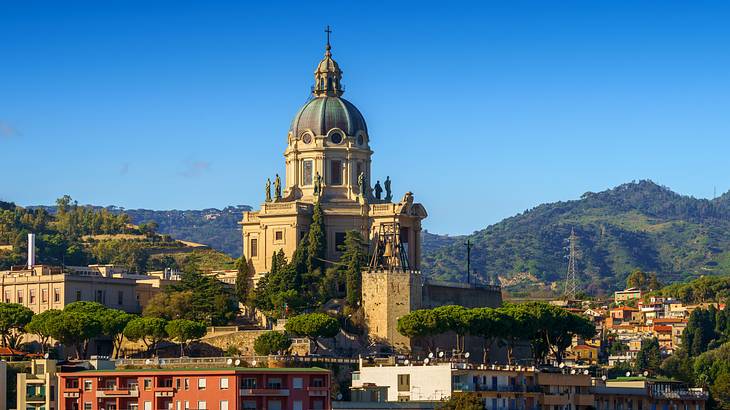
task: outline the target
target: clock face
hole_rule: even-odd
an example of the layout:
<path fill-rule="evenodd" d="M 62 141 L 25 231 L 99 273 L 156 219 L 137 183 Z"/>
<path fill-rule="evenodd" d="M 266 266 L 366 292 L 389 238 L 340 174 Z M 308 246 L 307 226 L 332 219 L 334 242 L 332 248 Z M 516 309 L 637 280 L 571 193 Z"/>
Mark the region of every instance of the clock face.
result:
<path fill-rule="evenodd" d="M 364 139 L 362 135 L 361 135 L 357 137 L 357 144 L 359 145 L 363 145 L 364 143 Z"/>
<path fill-rule="evenodd" d="M 333 132 L 330 137 L 332 142 L 336 144 L 340 144 L 341 143 L 343 139 L 342 134 L 341 134 L 338 132 Z"/>
<path fill-rule="evenodd" d="M 306 144 L 307 144 L 311 143 L 312 139 L 312 138 L 311 134 L 307 133 L 305 133 L 302 137 L 303 142 Z"/>

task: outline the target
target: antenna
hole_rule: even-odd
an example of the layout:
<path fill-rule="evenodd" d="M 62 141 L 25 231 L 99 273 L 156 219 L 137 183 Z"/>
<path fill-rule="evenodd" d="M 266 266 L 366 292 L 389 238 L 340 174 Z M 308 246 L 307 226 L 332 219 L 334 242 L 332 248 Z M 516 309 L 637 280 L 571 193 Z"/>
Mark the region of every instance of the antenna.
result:
<path fill-rule="evenodd" d="M 576 267 L 577 249 L 577 242 L 578 238 L 573 228 L 571 228 L 571 234 L 568 239 L 569 245 L 568 267 L 565 284 L 564 297 L 568 300 L 575 300 L 578 286 Z"/>

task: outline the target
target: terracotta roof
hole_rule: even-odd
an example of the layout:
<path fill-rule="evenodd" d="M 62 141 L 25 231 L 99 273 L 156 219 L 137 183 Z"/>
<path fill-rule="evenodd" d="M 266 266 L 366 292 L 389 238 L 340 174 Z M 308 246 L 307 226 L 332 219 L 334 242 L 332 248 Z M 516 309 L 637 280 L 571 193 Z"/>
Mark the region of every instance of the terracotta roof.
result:
<path fill-rule="evenodd" d="M 620 306 L 620 307 L 612 309 L 612 311 L 620 310 L 625 311 L 638 311 L 639 309 L 627 306 Z"/>
<path fill-rule="evenodd" d="M 654 324 L 661 323 L 684 323 L 685 321 L 684 319 L 678 318 L 656 318 L 652 320 Z"/>
<path fill-rule="evenodd" d="M 577 345 L 572 347 L 572 350 L 584 350 L 597 349 L 594 347 L 583 344 L 581 345 Z"/>
<path fill-rule="evenodd" d="M 6 347 L 0 347 L 0 356 L 25 356 L 26 352 L 21 351 L 13 349 Z"/>
<path fill-rule="evenodd" d="M 659 326 L 654 326 L 653 329 L 656 332 L 665 333 L 669 332 L 670 334 L 672 330 L 672 326 L 665 326 L 657 325 Z"/>

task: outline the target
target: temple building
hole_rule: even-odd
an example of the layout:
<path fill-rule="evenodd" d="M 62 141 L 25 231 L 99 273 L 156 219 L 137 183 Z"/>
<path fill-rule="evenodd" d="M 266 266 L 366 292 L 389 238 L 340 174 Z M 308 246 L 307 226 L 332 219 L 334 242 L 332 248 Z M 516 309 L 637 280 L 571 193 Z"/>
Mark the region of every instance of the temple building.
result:
<path fill-rule="evenodd" d="M 427 216 L 425 208 L 415 201 L 411 193 L 407 192 L 398 200 L 394 200 L 389 177 L 375 179 L 371 173 L 372 154 L 371 139 L 364 117 L 352 103 L 343 98 L 342 71 L 333 58 L 328 38 L 325 54 L 314 72 L 314 85 L 310 99 L 296 113 L 288 130 L 284 155 L 286 172 L 283 185 L 278 175 L 267 181 L 265 200 L 259 211 L 245 212 L 241 221 L 243 238 L 243 255 L 253 264 L 255 282 L 270 270 L 271 256 L 282 248 L 289 259 L 308 231 L 315 203 L 319 202 L 324 214 L 327 247 L 326 259 L 332 261 L 339 260 L 339 247 L 344 244 L 345 233 L 352 230 L 360 232 L 363 238 L 380 241 L 399 264 L 413 270 L 419 269 L 420 253 L 421 220 Z"/>

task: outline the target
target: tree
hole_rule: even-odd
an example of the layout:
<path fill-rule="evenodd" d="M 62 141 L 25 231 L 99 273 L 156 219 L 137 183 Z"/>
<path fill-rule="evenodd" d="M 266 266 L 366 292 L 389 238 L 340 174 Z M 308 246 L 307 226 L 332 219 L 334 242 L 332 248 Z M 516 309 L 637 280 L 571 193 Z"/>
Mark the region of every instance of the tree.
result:
<path fill-rule="evenodd" d="M 345 270 L 346 298 L 348 305 L 353 306 L 357 306 L 361 301 L 362 294 L 361 289 L 361 275 L 363 267 L 366 263 L 367 255 L 365 243 L 359 232 L 355 231 L 348 231 L 345 235 L 344 245 L 339 249 L 343 252 L 340 259 L 340 263 L 343 264 Z"/>
<path fill-rule="evenodd" d="M 250 275 L 249 264 L 246 260 L 244 255 L 236 259 L 235 266 L 237 272 L 236 276 L 235 289 L 236 296 L 240 304 L 248 304 L 250 299 L 250 293 L 253 287 L 252 275 Z"/>
<path fill-rule="evenodd" d="M 642 340 L 642 345 L 636 357 L 635 367 L 638 372 L 648 371 L 653 374 L 658 374 L 661 369 L 661 365 L 662 361 L 660 348 L 657 338 L 652 338 Z"/>
<path fill-rule="evenodd" d="M 107 309 L 101 313 L 102 334 L 112 338 L 113 348 L 113 357 L 118 358 L 124 335 L 123 334 L 124 330 L 129 322 L 133 320 L 136 316 L 117 309 Z"/>
<path fill-rule="evenodd" d="M 470 333 L 477 336 L 484 338 L 483 353 L 483 363 L 487 363 L 489 359 L 490 348 L 499 337 L 506 332 L 504 327 L 505 323 L 501 312 L 496 309 L 490 308 L 474 308 L 468 318 Z"/>
<path fill-rule="evenodd" d="M 458 305 L 445 305 L 433 309 L 433 313 L 440 328 L 446 331 L 453 331 L 456 335 L 456 341 L 457 349 L 463 350 L 463 336 L 469 332 L 469 309 Z"/>
<path fill-rule="evenodd" d="M 54 324 L 62 314 L 62 310 L 50 309 L 33 316 L 30 322 L 26 325 L 25 329 L 28 333 L 35 334 L 38 338 L 42 348 L 42 352 L 46 352 L 47 343 L 52 334 Z"/>
<path fill-rule="evenodd" d="M 520 305 L 510 304 L 497 309 L 502 315 L 504 323 L 504 328 L 503 338 L 507 347 L 508 364 L 512 362 L 513 350 L 517 343 L 521 340 L 528 340 L 533 341 L 537 332 L 535 319 L 529 311 Z"/>
<path fill-rule="evenodd" d="M 313 210 L 312 221 L 309 229 L 308 238 L 308 259 L 307 264 L 309 273 L 317 269 L 324 270 L 324 265 L 323 261 L 326 255 L 326 233 L 324 221 L 324 214 L 319 201 L 315 203 Z"/>
<path fill-rule="evenodd" d="M 185 314 L 180 317 L 190 320 L 203 322 L 209 325 L 224 325 L 233 320 L 238 312 L 238 306 L 236 302 L 235 295 L 218 280 L 214 277 L 200 273 L 196 265 L 192 263 L 185 266 L 179 282 L 167 287 L 166 292 L 191 292 L 192 296 Z"/>
<path fill-rule="evenodd" d="M 123 333 L 126 338 L 134 342 L 141 341 L 145 346 L 148 353 L 152 349 L 156 349 L 158 344 L 167 337 L 166 327 L 167 321 L 161 318 L 145 317 L 137 318 L 130 321 L 125 328 Z"/>
<path fill-rule="evenodd" d="M 291 339 L 286 334 L 275 331 L 270 331 L 262 334 L 255 339 L 254 346 L 254 351 L 259 355 L 269 355 L 284 352 L 291 346 Z"/>
<path fill-rule="evenodd" d="M 649 275 L 648 279 L 647 284 L 648 289 L 653 290 L 657 290 L 661 288 L 662 286 L 660 282 L 658 281 L 657 274 L 653 272 Z"/>
<path fill-rule="evenodd" d="M 185 319 L 179 319 L 168 322 L 165 327 L 165 330 L 168 336 L 179 343 L 181 348 L 181 356 L 183 356 L 185 351 L 185 346 L 190 342 L 201 338 L 206 334 L 207 328 L 205 324 L 200 322 L 197 322 Z"/>
<path fill-rule="evenodd" d="M 50 326 L 51 337 L 57 340 L 65 346 L 74 346 L 76 353 L 76 359 L 85 358 L 88 347 L 88 342 L 92 339 L 102 334 L 103 329 L 102 318 L 102 313 L 106 308 L 101 304 L 94 302 L 75 302 L 66 306 L 62 312 Z"/>
<path fill-rule="evenodd" d="M 339 331 L 340 327 L 337 320 L 323 313 L 312 313 L 308 314 L 302 314 L 288 319 L 284 329 L 293 334 L 309 338 L 314 344 L 314 353 L 318 348 L 318 338 L 333 338 Z"/>
<path fill-rule="evenodd" d="M 2 332 L 2 346 L 6 348 L 9 339 L 21 332 L 24 328 L 31 320 L 33 316 L 32 310 L 20 304 L 14 303 L 0 303 L 0 332 Z"/>
<path fill-rule="evenodd" d="M 626 282 L 627 288 L 631 288 L 646 289 L 648 282 L 648 278 L 646 274 L 640 270 L 636 270 L 630 274 L 627 278 Z"/>
<path fill-rule="evenodd" d="M 195 297 L 193 291 L 179 291 L 175 292 L 163 292 L 158 294 L 151 298 L 145 307 L 142 315 L 146 317 L 155 317 L 170 320 L 186 318 L 190 319 L 197 316 L 193 310 L 193 301 Z"/>
<path fill-rule="evenodd" d="M 436 316 L 431 309 L 420 309 L 411 312 L 399 318 L 397 322 L 397 328 L 398 332 L 407 337 L 412 338 L 427 338 L 427 345 L 430 352 L 433 346 L 429 338 L 443 332 L 443 328 L 440 326 Z"/>
<path fill-rule="evenodd" d="M 439 410 L 484 410 L 485 405 L 483 400 L 473 393 L 462 393 L 451 396 L 448 400 L 438 404 L 436 408 Z"/>

